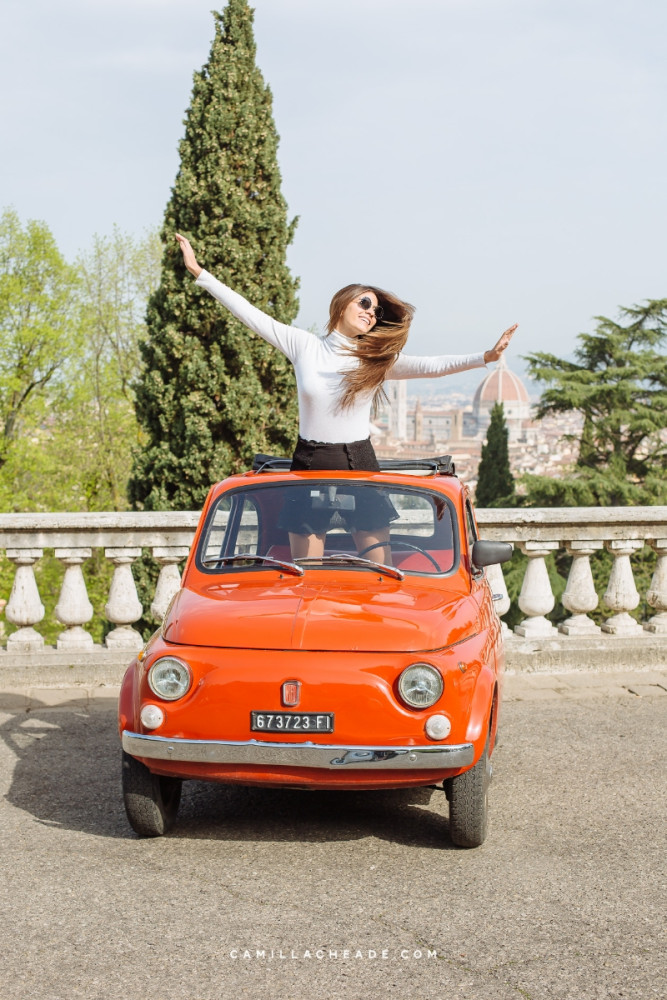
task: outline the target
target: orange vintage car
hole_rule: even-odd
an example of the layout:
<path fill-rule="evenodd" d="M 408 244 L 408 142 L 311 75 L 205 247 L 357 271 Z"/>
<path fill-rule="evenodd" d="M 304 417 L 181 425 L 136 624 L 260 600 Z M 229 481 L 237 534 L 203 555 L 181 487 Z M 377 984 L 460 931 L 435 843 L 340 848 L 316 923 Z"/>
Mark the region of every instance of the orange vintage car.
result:
<path fill-rule="evenodd" d="M 257 458 L 253 472 L 232 476 L 210 489 L 181 583 L 160 628 L 125 672 L 119 706 L 124 800 L 129 823 L 140 836 L 159 836 L 170 829 L 176 817 L 183 779 L 314 789 L 373 789 L 442 784 L 449 800 L 451 840 L 464 848 L 481 845 L 487 831 L 487 794 L 501 698 L 503 662 L 501 629 L 483 567 L 510 558 L 511 545 L 478 539 L 472 504 L 448 457 L 409 463 L 382 463 L 382 472 L 290 472 L 287 460 Z M 289 507 L 296 505 L 326 541 L 321 555 L 293 558 L 283 520 Z M 357 527 L 369 505 L 390 511 L 389 545 L 356 550 Z"/>

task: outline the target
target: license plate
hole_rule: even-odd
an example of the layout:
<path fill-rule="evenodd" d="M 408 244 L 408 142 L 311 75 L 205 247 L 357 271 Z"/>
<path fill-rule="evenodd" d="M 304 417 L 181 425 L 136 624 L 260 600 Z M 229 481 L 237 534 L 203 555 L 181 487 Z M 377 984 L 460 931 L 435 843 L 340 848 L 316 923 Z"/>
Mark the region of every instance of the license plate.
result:
<path fill-rule="evenodd" d="M 334 732 L 334 713 L 296 713 L 251 711 L 251 731 Z"/>

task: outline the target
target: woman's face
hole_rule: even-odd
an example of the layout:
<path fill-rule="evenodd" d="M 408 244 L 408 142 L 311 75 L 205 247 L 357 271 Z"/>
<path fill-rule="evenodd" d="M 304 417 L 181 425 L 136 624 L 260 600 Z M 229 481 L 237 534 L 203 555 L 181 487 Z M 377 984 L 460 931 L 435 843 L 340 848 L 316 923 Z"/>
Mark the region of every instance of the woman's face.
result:
<path fill-rule="evenodd" d="M 355 339 L 370 331 L 376 324 L 375 310 L 378 306 L 378 299 L 374 292 L 368 291 L 357 295 L 346 307 L 336 328 L 342 334 L 351 339 Z"/>

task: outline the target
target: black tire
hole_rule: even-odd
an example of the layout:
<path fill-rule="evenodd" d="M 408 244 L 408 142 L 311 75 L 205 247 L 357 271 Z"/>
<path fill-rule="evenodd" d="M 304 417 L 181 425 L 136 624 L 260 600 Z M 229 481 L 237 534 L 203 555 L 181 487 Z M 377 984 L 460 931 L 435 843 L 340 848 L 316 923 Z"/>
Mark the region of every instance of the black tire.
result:
<path fill-rule="evenodd" d="M 468 771 L 446 781 L 446 789 L 449 802 L 449 824 L 450 838 L 457 846 L 471 848 L 480 846 L 486 838 L 488 827 L 488 788 L 491 780 L 492 768 L 488 753 L 488 741 L 484 751 L 476 765 Z"/>
<path fill-rule="evenodd" d="M 172 828 L 180 805 L 182 779 L 154 775 L 143 763 L 122 751 L 122 780 L 124 804 L 128 820 L 132 828 L 139 836 L 154 837 L 163 835 Z"/>

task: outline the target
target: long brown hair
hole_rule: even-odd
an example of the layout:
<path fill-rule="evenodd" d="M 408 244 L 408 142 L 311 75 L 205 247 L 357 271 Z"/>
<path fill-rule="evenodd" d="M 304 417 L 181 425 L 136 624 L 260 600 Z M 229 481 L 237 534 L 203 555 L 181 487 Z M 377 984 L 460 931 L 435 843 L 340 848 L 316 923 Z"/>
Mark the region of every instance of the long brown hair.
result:
<path fill-rule="evenodd" d="M 335 330 L 349 304 L 354 300 L 370 292 L 374 293 L 384 312 L 383 318 L 368 332 L 351 341 L 347 351 L 360 362 L 357 366 L 345 372 L 343 379 L 344 389 L 339 403 L 341 410 L 351 406 L 359 393 L 373 394 L 373 414 L 377 411 L 380 401 L 386 397 L 383 386 L 387 373 L 406 343 L 415 308 L 391 293 L 371 285 L 351 284 L 339 290 L 333 297 L 330 304 L 329 320 L 326 326 L 327 335 Z"/>

